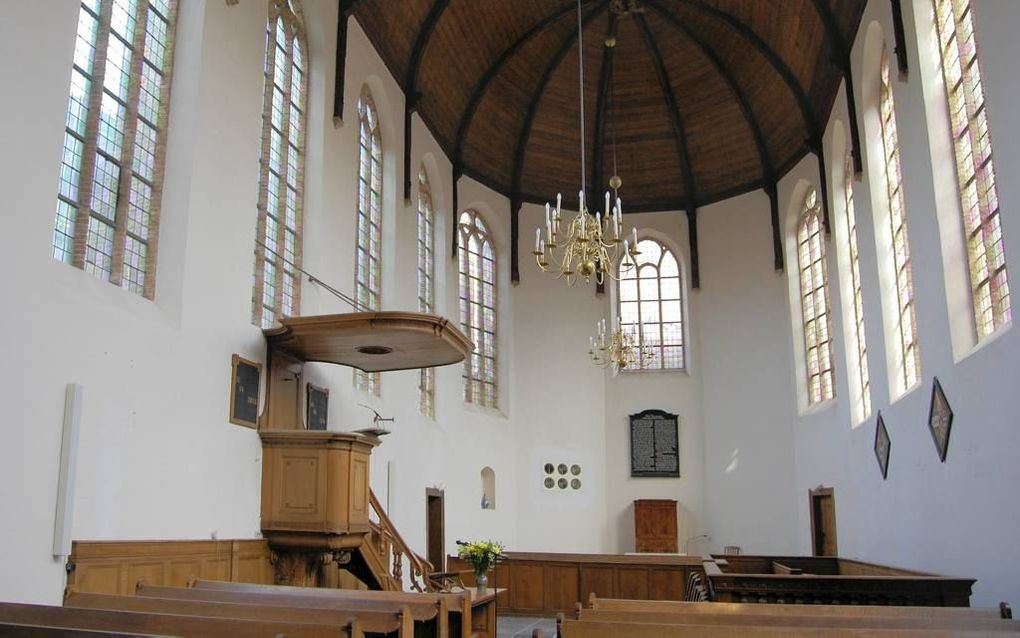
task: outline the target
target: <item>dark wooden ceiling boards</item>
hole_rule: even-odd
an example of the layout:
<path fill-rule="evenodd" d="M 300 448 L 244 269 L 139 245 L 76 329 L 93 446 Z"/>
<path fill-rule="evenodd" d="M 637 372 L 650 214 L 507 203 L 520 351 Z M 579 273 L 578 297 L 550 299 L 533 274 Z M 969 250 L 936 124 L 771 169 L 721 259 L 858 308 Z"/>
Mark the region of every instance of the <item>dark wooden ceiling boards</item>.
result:
<path fill-rule="evenodd" d="M 766 188 L 816 145 L 843 76 L 847 49 L 853 42 L 866 0 L 638 0 L 639 13 L 614 14 L 609 0 L 583 0 L 584 32 L 587 174 L 591 193 L 604 190 L 612 173 L 614 128 L 622 195 L 627 211 L 686 210 L 757 188 Z M 410 106 L 422 117 L 460 173 L 468 174 L 516 201 L 546 202 L 560 192 L 574 207 L 581 178 L 578 114 L 577 19 L 575 0 L 350 0 L 344 3 L 363 28 L 396 78 L 419 98 Z M 608 33 L 616 33 L 617 48 L 608 55 L 604 43 Z"/>

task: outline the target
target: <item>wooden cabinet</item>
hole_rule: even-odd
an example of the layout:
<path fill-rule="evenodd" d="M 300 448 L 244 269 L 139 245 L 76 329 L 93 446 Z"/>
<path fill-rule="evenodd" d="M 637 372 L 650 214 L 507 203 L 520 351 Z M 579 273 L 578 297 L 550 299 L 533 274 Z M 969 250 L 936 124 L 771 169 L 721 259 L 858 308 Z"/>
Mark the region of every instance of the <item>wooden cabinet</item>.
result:
<path fill-rule="evenodd" d="M 636 552 L 665 553 L 678 553 L 677 508 L 676 500 L 656 499 L 634 500 L 635 534 Z"/>

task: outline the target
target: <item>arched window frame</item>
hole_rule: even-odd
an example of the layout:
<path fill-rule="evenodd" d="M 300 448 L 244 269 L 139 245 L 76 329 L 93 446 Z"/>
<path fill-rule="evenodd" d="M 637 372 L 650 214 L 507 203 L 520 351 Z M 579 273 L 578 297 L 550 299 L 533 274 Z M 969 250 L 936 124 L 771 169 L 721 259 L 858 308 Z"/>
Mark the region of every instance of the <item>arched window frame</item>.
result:
<path fill-rule="evenodd" d="M 807 399 L 810 406 L 835 398 L 833 339 L 826 245 L 821 207 L 815 187 L 810 187 L 805 196 L 797 229 L 798 274 L 804 345 Z"/>
<path fill-rule="evenodd" d="M 641 237 L 637 245 L 639 254 L 634 265 L 629 259 L 620 263 L 617 272 L 617 309 L 622 328 L 635 337 L 643 353 L 641 366 L 629 367 L 624 371 L 661 370 L 683 371 L 687 369 L 683 268 L 675 252 L 663 242 L 651 237 Z M 641 277 L 641 273 L 653 273 L 652 277 Z M 650 283 L 642 287 L 642 280 Z"/>
<path fill-rule="evenodd" d="M 134 6 L 113 0 L 83 0 L 80 7 L 71 77 L 52 246 L 53 257 L 152 300 L 155 296 L 157 254 L 177 8 L 177 0 L 139 0 Z"/>
<path fill-rule="evenodd" d="M 999 201 L 971 5 L 970 0 L 933 0 L 935 29 L 949 116 L 950 129 L 968 260 L 975 333 L 979 341 L 1011 322 L 1012 316 L 1006 267 L 999 214 Z"/>
<path fill-rule="evenodd" d="M 359 168 L 357 192 L 357 222 L 355 268 L 355 281 L 356 299 L 364 310 L 379 310 L 381 306 L 381 244 L 383 184 L 382 164 L 383 152 L 378 110 L 367 85 L 362 90 L 357 105 L 359 133 Z M 381 378 L 379 373 L 370 373 L 354 370 L 354 382 L 357 389 L 379 396 L 381 389 Z"/>
<path fill-rule="evenodd" d="M 896 364 L 902 394 L 917 384 L 920 379 L 920 359 L 912 275 L 897 126 L 893 91 L 887 47 L 883 46 L 881 54 L 878 78 L 879 83 L 878 100 L 883 172 L 885 180 L 892 256 L 888 263 L 892 270 L 896 308 L 895 316 L 897 341 L 894 346 L 898 354 Z"/>
<path fill-rule="evenodd" d="M 459 281 L 460 317 L 462 329 L 475 345 L 475 351 L 465 359 L 463 374 L 465 402 L 494 409 L 498 409 L 497 306 L 497 262 L 494 241 L 487 225 L 477 211 L 469 209 L 461 213 L 458 221 L 459 243 Z"/>
<path fill-rule="evenodd" d="M 429 313 L 435 313 L 435 293 L 434 289 L 435 277 L 434 255 L 435 235 L 435 218 L 428 175 L 423 164 L 418 175 L 417 230 L 417 282 L 419 311 Z M 422 368 L 419 374 L 419 407 L 421 414 L 431 419 L 435 419 L 435 368 Z"/>
<path fill-rule="evenodd" d="M 266 45 L 257 229 L 255 252 L 255 271 L 252 302 L 254 323 L 264 328 L 272 326 L 280 317 L 300 314 L 303 214 L 305 126 L 308 85 L 308 51 L 302 14 L 298 0 L 270 0 L 266 31 Z"/>
<path fill-rule="evenodd" d="M 853 421 L 855 425 L 861 423 L 870 416 L 872 408 L 869 370 L 863 306 L 863 291 L 859 263 L 859 250 L 856 215 L 854 200 L 854 174 L 851 151 L 848 144 L 846 150 L 842 170 L 843 196 L 843 219 L 848 249 L 846 266 L 849 276 L 850 291 L 848 323 L 853 327 L 849 334 L 853 345 L 849 349 L 854 360 L 857 386 L 854 390 Z"/>

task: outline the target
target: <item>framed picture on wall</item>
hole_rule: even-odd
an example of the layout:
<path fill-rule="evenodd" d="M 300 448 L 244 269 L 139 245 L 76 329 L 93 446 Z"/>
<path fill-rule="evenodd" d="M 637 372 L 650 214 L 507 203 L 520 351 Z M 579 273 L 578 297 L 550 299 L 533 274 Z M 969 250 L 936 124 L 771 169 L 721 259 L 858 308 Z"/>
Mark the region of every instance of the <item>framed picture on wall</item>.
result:
<path fill-rule="evenodd" d="M 954 415 L 938 378 L 934 377 L 930 406 L 928 424 L 940 461 L 945 462 L 947 454 L 950 434 Z"/>
<path fill-rule="evenodd" d="M 645 410 L 629 416 L 631 447 L 631 477 L 680 478 L 679 422 L 679 416 L 660 410 Z"/>
<path fill-rule="evenodd" d="M 883 480 L 887 480 L 891 443 L 887 429 L 880 411 L 877 414 L 874 448 L 875 453 L 882 476 Z"/>
<path fill-rule="evenodd" d="M 306 428 L 309 430 L 316 430 L 323 431 L 327 430 L 328 406 L 329 391 L 330 390 L 310 384 L 306 384 Z"/>
<path fill-rule="evenodd" d="M 260 363 L 248 360 L 232 354 L 231 373 L 229 423 L 257 429 L 258 425 L 259 392 L 262 367 Z"/>

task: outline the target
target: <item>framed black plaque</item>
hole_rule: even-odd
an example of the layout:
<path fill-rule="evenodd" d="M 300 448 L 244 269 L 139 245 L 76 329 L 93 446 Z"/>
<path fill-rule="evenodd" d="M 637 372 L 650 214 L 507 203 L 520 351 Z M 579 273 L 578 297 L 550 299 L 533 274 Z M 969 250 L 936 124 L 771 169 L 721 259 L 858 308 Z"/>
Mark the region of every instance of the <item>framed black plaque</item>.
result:
<path fill-rule="evenodd" d="M 659 410 L 647 410 L 629 416 L 631 441 L 631 477 L 657 477 L 676 478 L 680 477 L 679 457 L 679 424 L 678 415 L 672 414 Z"/>
<path fill-rule="evenodd" d="M 257 429 L 261 368 L 261 364 L 243 358 L 235 354 L 232 357 L 232 368 L 229 421 L 234 424 Z"/>
<path fill-rule="evenodd" d="M 328 404 L 329 390 L 328 389 L 315 386 L 309 383 L 306 387 L 306 428 L 309 430 L 318 430 L 325 431 L 327 428 Z"/>
<path fill-rule="evenodd" d="M 940 461 L 944 463 L 946 459 L 950 434 L 953 422 L 954 415 L 942 388 L 939 378 L 934 377 L 928 424 Z"/>
<path fill-rule="evenodd" d="M 883 480 L 887 479 L 891 446 L 891 441 L 884 420 L 879 410 L 876 421 L 876 426 L 874 448 L 875 453 Z"/>

